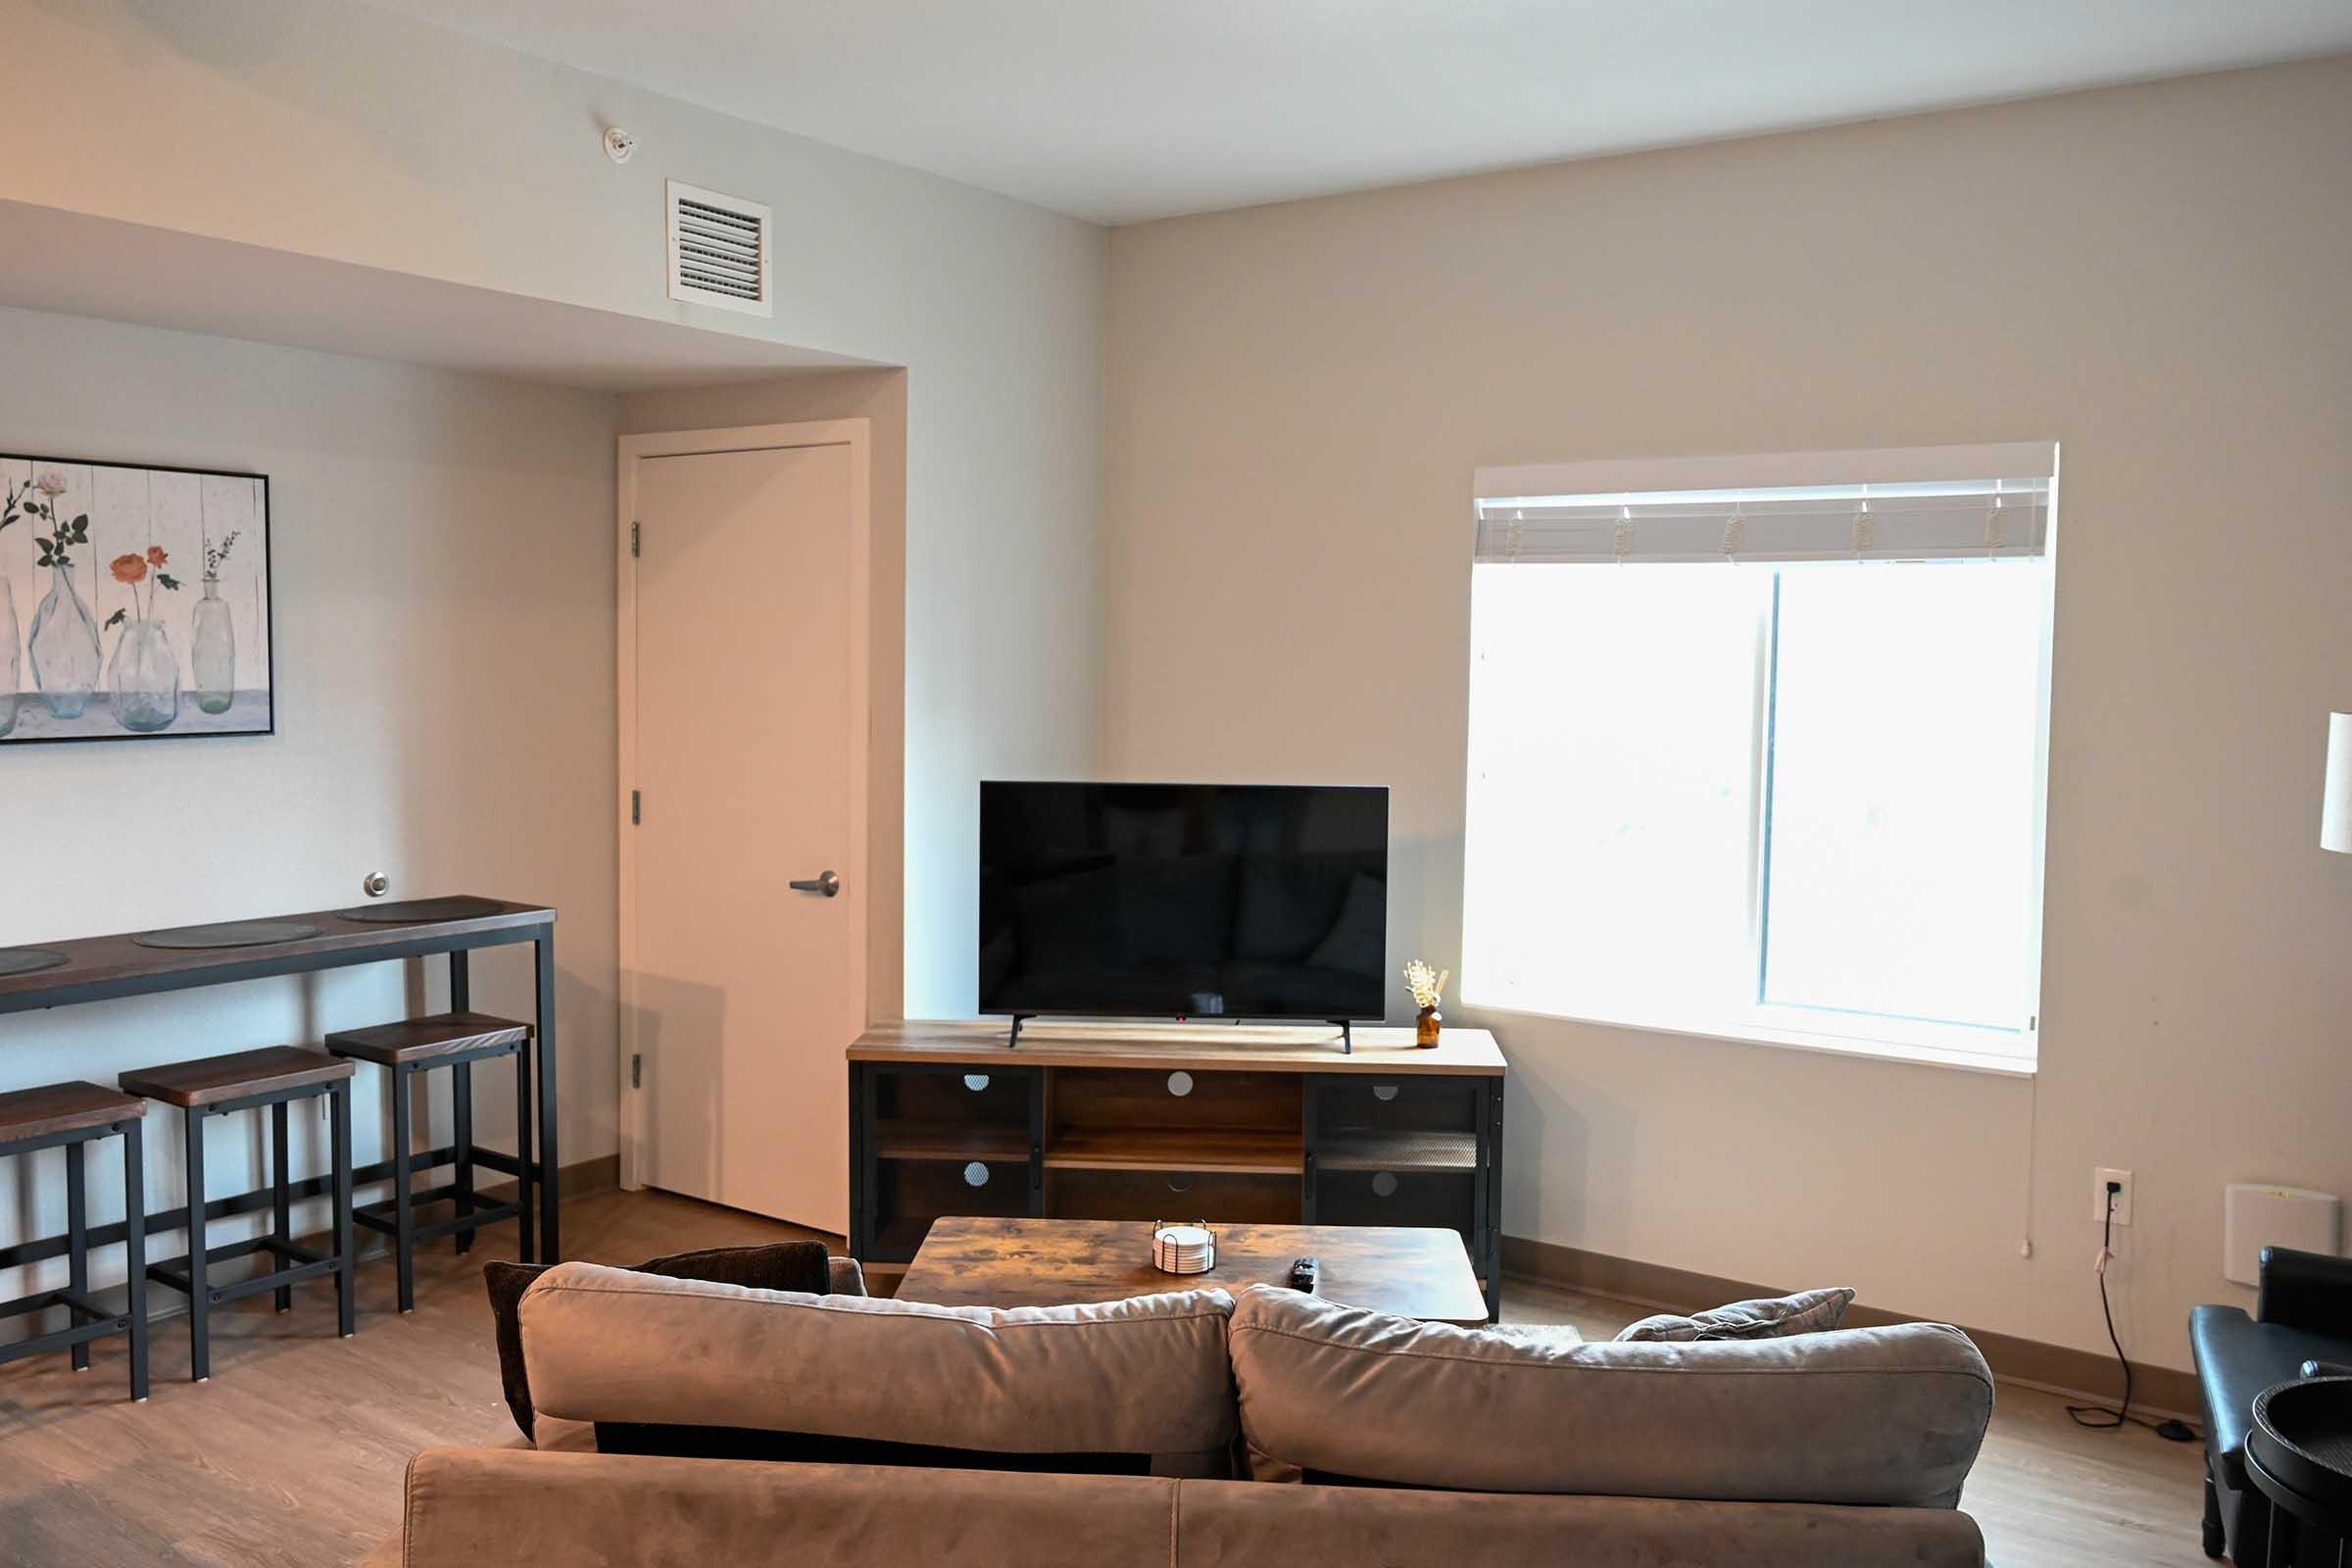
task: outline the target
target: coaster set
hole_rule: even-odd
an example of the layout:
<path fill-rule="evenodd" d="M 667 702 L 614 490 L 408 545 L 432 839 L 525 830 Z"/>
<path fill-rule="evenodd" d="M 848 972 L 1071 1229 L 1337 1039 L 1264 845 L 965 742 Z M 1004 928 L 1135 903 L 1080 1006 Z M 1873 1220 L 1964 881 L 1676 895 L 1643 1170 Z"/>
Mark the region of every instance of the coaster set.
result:
<path fill-rule="evenodd" d="M 1194 1275 L 1207 1272 L 1215 1266 L 1215 1237 L 1202 1220 L 1186 1222 L 1154 1222 L 1152 1232 L 1152 1258 L 1154 1268 L 1173 1275 Z"/>

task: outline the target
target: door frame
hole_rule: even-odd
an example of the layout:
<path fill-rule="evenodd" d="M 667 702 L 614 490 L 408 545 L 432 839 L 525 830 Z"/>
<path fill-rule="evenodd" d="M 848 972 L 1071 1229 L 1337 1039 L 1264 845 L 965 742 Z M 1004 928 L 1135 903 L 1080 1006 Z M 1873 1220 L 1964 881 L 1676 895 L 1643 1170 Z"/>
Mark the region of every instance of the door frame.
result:
<path fill-rule="evenodd" d="M 632 1084 L 631 1063 L 640 1051 L 637 971 L 637 858 L 630 804 L 636 769 L 637 669 L 636 559 L 630 546 L 637 514 L 639 463 L 650 458 L 830 446 L 847 446 L 851 462 L 850 732 L 842 739 L 850 770 L 851 842 L 843 850 L 842 875 L 858 891 L 854 972 L 843 977 L 865 1010 L 870 936 L 867 910 L 870 824 L 867 811 L 871 738 L 871 431 L 869 418 L 861 417 L 636 434 L 617 437 L 616 532 L 617 790 L 616 805 L 619 1047 L 617 1066 L 619 1186 L 629 1191 L 642 1187 L 645 1124 L 642 1098 Z"/>

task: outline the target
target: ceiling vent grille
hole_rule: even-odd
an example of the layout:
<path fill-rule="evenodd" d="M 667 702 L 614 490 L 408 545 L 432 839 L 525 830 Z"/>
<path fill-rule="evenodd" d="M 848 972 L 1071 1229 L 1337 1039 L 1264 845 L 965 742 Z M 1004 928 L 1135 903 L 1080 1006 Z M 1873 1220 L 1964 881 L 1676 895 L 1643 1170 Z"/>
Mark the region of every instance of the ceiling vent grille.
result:
<path fill-rule="evenodd" d="M 774 314 L 770 288 L 770 210 L 766 206 L 674 181 L 667 182 L 668 294 L 672 299 L 764 316 Z"/>

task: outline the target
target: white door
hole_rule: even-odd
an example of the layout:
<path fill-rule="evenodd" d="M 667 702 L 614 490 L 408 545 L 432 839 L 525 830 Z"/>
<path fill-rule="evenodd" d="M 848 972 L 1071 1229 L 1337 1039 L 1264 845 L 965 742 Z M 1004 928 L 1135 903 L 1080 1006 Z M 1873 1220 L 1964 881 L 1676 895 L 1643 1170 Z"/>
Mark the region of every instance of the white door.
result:
<path fill-rule="evenodd" d="M 631 921 L 628 1050 L 641 1058 L 627 1120 L 638 1132 L 636 1179 L 653 1186 L 835 1232 L 846 1230 L 848 1209 L 846 1047 L 864 1026 L 862 515 L 852 446 L 837 444 L 635 457 L 634 683 L 623 723 L 632 723 L 637 818 L 624 857 L 624 921 Z M 834 894 L 789 884 L 823 880 Z"/>

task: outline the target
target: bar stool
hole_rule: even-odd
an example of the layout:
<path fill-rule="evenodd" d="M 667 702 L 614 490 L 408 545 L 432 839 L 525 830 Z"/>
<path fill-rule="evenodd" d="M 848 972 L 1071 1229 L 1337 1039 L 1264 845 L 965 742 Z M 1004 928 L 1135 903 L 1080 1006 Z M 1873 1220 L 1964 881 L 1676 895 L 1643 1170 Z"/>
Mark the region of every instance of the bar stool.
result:
<path fill-rule="evenodd" d="M 60 1304 L 68 1309 L 68 1327 L 0 1348 L 0 1363 L 70 1348 L 72 1366 L 78 1372 L 91 1366 L 89 1342 L 122 1332 L 129 1337 L 131 1399 L 143 1402 L 149 1396 L 145 1294 L 142 1129 L 145 1106 L 141 1101 L 95 1084 L 75 1081 L 0 1094 L 0 1156 L 29 1153 L 55 1146 L 66 1149 L 69 1286 L 0 1304 L 0 1317 L 14 1317 Z M 112 1313 L 89 1301 L 85 1152 L 90 1142 L 118 1133 L 123 1138 L 124 1234 L 127 1302 L 125 1312 Z"/>
<path fill-rule="evenodd" d="M 518 1220 L 520 1261 L 533 1262 L 530 1025 L 463 1009 L 326 1035 L 324 1046 L 334 1055 L 371 1062 L 388 1069 L 393 1125 L 393 1196 L 355 1210 L 356 1221 L 394 1238 L 400 1312 L 413 1311 L 416 1244 L 455 1234 L 461 1254 L 469 1250 L 474 1230 L 512 1218 Z M 416 1074 L 445 1067 L 453 1068 L 454 1148 L 424 1155 L 424 1165 L 455 1164 L 453 1182 L 414 1192 L 410 1082 Z M 472 1141 L 471 1067 L 475 1061 L 511 1055 L 515 1060 L 518 1156 L 475 1146 Z M 516 1176 L 516 1201 L 476 1206 L 472 1175 L 476 1164 Z M 417 1204 L 452 1201 L 454 1217 L 422 1226 L 414 1217 Z"/>
<path fill-rule="evenodd" d="M 192 1381 L 208 1381 L 210 1308 L 271 1289 L 278 1312 L 290 1310 L 293 1285 L 331 1273 L 336 1275 L 340 1337 L 350 1338 L 356 1331 L 351 1212 L 352 1181 L 349 1081 L 356 1071 L 349 1063 L 294 1047 L 273 1047 L 169 1064 L 119 1075 L 122 1090 L 181 1109 L 184 1119 L 188 1251 L 184 1258 L 147 1265 L 146 1275 L 189 1296 Z M 270 1234 L 218 1248 L 207 1246 L 204 1118 L 266 1106 L 272 1110 L 272 1228 Z M 292 1241 L 288 1105 L 324 1096 L 330 1101 L 332 1198 L 335 1215 L 333 1252 L 321 1255 Z M 283 1266 L 251 1278 L 217 1287 L 209 1282 L 210 1265 L 268 1252 Z"/>

